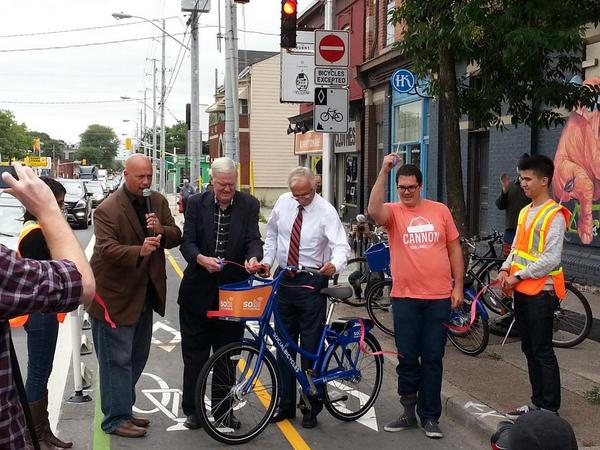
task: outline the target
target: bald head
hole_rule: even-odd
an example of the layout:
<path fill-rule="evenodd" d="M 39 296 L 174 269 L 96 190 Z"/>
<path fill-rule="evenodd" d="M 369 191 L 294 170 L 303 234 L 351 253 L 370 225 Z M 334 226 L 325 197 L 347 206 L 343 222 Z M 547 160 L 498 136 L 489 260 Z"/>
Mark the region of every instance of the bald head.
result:
<path fill-rule="evenodd" d="M 152 164 L 150 159 L 143 154 L 135 153 L 128 157 L 125 162 L 124 176 L 126 189 L 133 194 L 141 196 L 143 190 L 150 187 L 152 182 Z"/>

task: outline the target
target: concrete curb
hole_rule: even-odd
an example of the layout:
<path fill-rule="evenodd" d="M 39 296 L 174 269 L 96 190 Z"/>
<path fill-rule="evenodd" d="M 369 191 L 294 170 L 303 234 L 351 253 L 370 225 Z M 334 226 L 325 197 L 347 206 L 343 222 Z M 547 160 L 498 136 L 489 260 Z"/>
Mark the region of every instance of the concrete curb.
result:
<path fill-rule="evenodd" d="M 495 432 L 499 423 L 507 418 L 479 400 L 456 387 L 444 379 L 441 392 L 442 400 L 443 414 L 468 429 L 472 433 L 485 442 L 489 442 L 490 438 Z"/>

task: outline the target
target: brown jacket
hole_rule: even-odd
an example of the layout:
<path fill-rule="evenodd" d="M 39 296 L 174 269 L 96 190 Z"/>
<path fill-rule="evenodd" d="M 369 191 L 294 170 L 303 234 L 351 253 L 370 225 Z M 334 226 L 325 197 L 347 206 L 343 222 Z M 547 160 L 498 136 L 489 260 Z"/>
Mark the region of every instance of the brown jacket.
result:
<path fill-rule="evenodd" d="M 145 302 L 148 280 L 152 282 L 158 295 L 158 300 L 154 307 L 155 311 L 164 317 L 166 298 L 166 274 L 164 249 L 160 248 L 150 255 L 142 258 L 138 256 L 146 234 L 126 193 L 122 187 L 98 206 L 94 216 L 96 242 L 90 263 L 96 279 L 97 292 L 106 304 L 111 319 L 118 325 L 134 325 L 138 320 Z M 169 208 L 167 198 L 156 192 L 152 192 L 151 198 L 153 209 L 165 230 L 162 237 L 162 248 L 173 248 L 181 243 L 181 231 L 176 225 Z M 104 310 L 95 300 L 88 309 L 89 314 L 98 319 L 104 320 Z"/>

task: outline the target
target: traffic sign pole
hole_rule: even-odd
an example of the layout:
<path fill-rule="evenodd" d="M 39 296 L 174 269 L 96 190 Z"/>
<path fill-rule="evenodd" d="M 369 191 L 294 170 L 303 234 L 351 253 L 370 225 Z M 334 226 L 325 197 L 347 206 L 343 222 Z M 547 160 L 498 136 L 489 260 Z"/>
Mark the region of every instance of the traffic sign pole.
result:
<path fill-rule="evenodd" d="M 334 140 L 331 134 L 327 133 L 323 137 L 322 170 L 322 192 L 324 199 L 333 204 L 334 200 L 333 187 L 333 167 L 332 163 Z M 325 5 L 324 30 L 333 30 L 334 14 L 334 0 L 325 0 Z M 315 53 L 318 51 L 315 48 Z M 313 109 L 313 114 L 315 113 Z"/>

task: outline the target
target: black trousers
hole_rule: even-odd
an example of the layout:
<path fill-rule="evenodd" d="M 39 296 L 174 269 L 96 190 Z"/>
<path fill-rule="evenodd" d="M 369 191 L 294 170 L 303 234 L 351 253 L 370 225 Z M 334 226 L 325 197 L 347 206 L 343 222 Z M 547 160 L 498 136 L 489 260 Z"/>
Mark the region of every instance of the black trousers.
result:
<path fill-rule="evenodd" d="M 244 331 L 244 324 L 216 319 L 209 319 L 202 315 L 195 314 L 184 308 L 180 308 L 180 317 L 181 343 L 184 366 L 183 381 L 183 391 L 182 408 L 185 415 L 196 414 L 195 399 L 195 391 L 199 374 L 211 353 L 228 344 L 241 341 Z M 224 373 L 220 376 L 222 380 L 226 378 L 230 368 L 222 367 Z M 213 401 L 224 393 L 212 392 Z M 212 377 L 219 377 L 216 373 Z"/>
<path fill-rule="evenodd" d="M 558 299 L 552 291 L 543 291 L 533 297 L 515 291 L 515 314 L 516 324 L 521 340 L 522 350 L 526 357 L 532 392 L 531 400 L 534 406 L 557 412 L 561 401 L 561 392 L 560 373 L 557 359 L 552 345 L 553 323 L 553 314 L 558 305 Z"/>
<path fill-rule="evenodd" d="M 283 326 L 293 342 L 297 343 L 300 339 L 300 348 L 312 353 L 316 352 L 319 342 L 320 336 L 326 317 L 326 298 L 320 294 L 320 289 L 327 287 L 328 279 L 323 276 L 300 273 L 293 277 L 284 277 L 278 291 L 278 307 Z M 278 352 L 277 361 L 281 382 L 281 392 L 279 406 L 286 411 L 293 412 L 296 406 L 296 378 L 286 359 Z M 322 409 L 322 403 L 315 398 L 311 398 L 312 414 L 317 415 Z M 312 366 L 312 361 L 301 357 L 301 367 L 304 371 Z M 296 353 L 288 346 L 289 354 L 296 360 Z M 281 331 L 276 327 L 277 333 L 281 335 Z"/>

